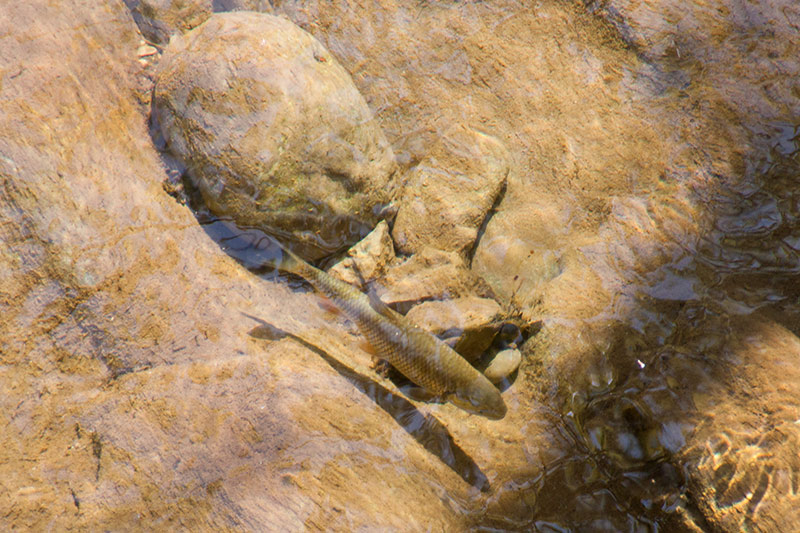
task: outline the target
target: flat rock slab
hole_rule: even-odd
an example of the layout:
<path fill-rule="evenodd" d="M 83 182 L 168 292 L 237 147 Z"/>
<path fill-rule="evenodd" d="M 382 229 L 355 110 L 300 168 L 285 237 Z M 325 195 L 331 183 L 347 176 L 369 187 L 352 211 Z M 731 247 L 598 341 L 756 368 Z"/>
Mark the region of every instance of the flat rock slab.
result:
<path fill-rule="evenodd" d="M 475 289 L 480 286 L 480 281 L 467 267 L 463 257 L 455 252 L 447 252 L 431 248 L 425 248 L 411 257 L 390 266 L 379 282 L 377 291 L 384 303 L 402 307 L 404 312 L 414 305 L 427 300 L 450 298 L 475 293 Z"/>
<path fill-rule="evenodd" d="M 498 303 L 491 299 L 468 296 L 449 300 L 433 301 L 424 302 L 409 311 L 405 316 L 413 323 L 437 335 L 441 335 L 448 331 L 457 330 L 457 334 L 482 327 L 495 321 L 499 318 L 501 309 Z"/>

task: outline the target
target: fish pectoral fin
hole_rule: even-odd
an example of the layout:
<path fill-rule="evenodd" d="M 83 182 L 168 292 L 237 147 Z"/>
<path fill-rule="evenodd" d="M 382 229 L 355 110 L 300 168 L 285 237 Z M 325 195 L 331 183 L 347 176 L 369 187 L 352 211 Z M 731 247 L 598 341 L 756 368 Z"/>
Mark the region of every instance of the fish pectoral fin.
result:
<path fill-rule="evenodd" d="M 328 313 L 338 316 L 342 314 L 341 310 L 328 298 L 320 294 L 318 302 L 319 307 L 326 311 Z"/>
<path fill-rule="evenodd" d="M 407 396 L 413 400 L 423 402 L 430 402 L 435 401 L 440 402 L 447 401 L 440 395 L 438 395 L 422 387 L 412 385 L 404 388 L 403 391 Z"/>
<path fill-rule="evenodd" d="M 360 349 L 369 354 L 374 358 L 372 359 L 377 359 L 378 354 L 374 347 L 365 339 L 361 339 L 357 344 Z"/>
<path fill-rule="evenodd" d="M 386 304 L 382 301 L 375 290 L 373 286 L 369 285 L 367 292 L 367 295 L 369 299 L 370 305 L 374 310 L 385 317 L 390 318 L 394 318 L 394 311 Z"/>

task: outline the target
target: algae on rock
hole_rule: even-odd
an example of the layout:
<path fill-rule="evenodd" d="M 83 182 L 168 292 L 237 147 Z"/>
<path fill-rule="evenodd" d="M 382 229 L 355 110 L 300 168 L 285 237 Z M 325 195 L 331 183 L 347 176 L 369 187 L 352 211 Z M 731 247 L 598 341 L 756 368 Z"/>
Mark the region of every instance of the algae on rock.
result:
<path fill-rule="evenodd" d="M 161 61 L 155 89 L 154 110 L 170 151 L 186 166 L 189 177 L 200 190 L 209 209 L 216 215 L 231 217 L 238 225 L 258 227 L 285 240 L 306 259 L 317 259 L 356 242 L 373 229 L 389 199 L 395 165 L 393 153 L 377 122 L 347 73 L 318 40 L 286 19 L 259 13 L 241 12 L 216 14 L 199 27 L 171 41 Z"/>

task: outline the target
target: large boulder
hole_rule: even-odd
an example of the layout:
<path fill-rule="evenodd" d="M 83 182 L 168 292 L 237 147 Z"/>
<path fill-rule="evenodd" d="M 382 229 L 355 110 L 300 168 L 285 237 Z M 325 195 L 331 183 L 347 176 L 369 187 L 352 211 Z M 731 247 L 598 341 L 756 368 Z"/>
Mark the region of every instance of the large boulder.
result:
<path fill-rule="evenodd" d="M 210 210 L 217 215 L 232 217 L 241 226 L 257 226 L 290 242 L 301 255 L 313 260 L 358 241 L 372 229 L 389 197 L 389 187 L 395 164 L 392 151 L 364 99 L 334 57 L 313 37 L 286 19 L 252 12 L 220 13 L 185 35 L 172 40 L 161 61 L 155 91 L 154 110 L 170 151 L 183 163 Z"/>

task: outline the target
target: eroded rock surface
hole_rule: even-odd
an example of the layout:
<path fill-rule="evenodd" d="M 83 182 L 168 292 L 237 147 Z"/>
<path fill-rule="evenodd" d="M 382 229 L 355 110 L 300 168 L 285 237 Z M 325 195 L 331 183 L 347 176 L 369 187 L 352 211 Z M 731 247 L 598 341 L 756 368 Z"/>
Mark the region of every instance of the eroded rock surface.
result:
<path fill-rule="evenodd" d="M 800 522 L 800 495 L 798 488 L 800 469 L 800 339 L 785 328 L 764 317 L 713 321 L 712 326 L 730 336 L 718 353 L 717 364 L 707 371 L 717 379 L 692 391 L 699 421 L 682 454 L 689 468 L 690 493 L 710 524 L 720 531 L 793 531 Z"/>
<path fill-rule="evenodd" d="M 486 218 L 504 186 L 509 169 L 508 153 L 499 141 L 485 134 L 467 128 L 458 128 L 444 134 L 423 161 L 411 170 L 398 201 L 398 211 L 393 230 L 393 236 L 399 251 L 406 254 L 415 253 L 427 246 L 447 251 L 454 251 L 467 255 L 475 246 L 479 228 Z"/>
<path fill-rule="evenodd" d="M 122 3 L 82 5 L 79 10 L 44 1 L 5 5 L 0 19 L 2 58 L 0 165 L 0 272 L 0 361 L 0 524 L 4 530 L 159 528 L 222 529 L 343 529 L 373 527 L 453 530 L 465 527 L 468 513 L 499 476 L 486 460 L 495 453 L 506 458 L 503 469 L 524 463 L 519 435 L 473 452 L 470 434 L 482 441 L 488 421 L 463 419 L 463 413 L 445 406 L 415 406 L 379 377 L 351 369 L 368 364 L 369 356 L 357 348 L 341 322 L 333 323 L 315 305 L 316 298 L 255 277 L 222 252 L 197 223 L 190 211 L 163 192 L 164 170 L 147 132 L 145 110 L 136 105 L 139 33 Z M 250 335 L 262 320 L 295 336 L 269 341 Z M 405 507 L 391 512 L 391 501 Z"/>
<path fill-rule="evenodd" d="M 766 356 L 764 369 L 714 376 L 706 381 L 713 407 L 703 403 L 689 370 L 707 367 L 709 339 L 700 339 L 692 351 L 678 338 L 670 354 L 657 349 L 695 324 L 675 325 L 681 308 L 715 304 L 739 314 L 761 307 L 797 335 L 796 145 L 796 6 L 791 2 L 734 3 L 603 2 L 611 8 L 588 14 L 583 3 L 413 3 L 388 0 L 377 4 L 281 3 L 278 10 L 323 42 L 350 74 L 406 166 L 425 160 L 445 133 L 461 127 L 483 130 L 507 147 L 510 168 L 506 194 L 488 225 L 471 264 L 503 300 L 515 294 L 525 314 L 544 317 L 545 329 L 527 345 L 519 379 L 504 395 L 510 414 L 497 424 L 470 417 L 450 406 L 413 404 L 371 372 L 346 323 L 323 316 L 313 296 L 259 281 L 228 258 L 160 188 L 165 176 L 134 102 L 135 59 L 140 37 L 120 3 L 63 7 L 43 2 L 7 3 L 0 17 L 1 180 L 0 269 L 0 339 L 2 343 L 0 433 L 0 521 L 7 529 L 165 527 L 263 529 L 265 523 L 288 529 L 463 529 L 470 525 L 529 531 L 545 521 L 575 529 L 664 526 L 662 508 L 674 509 L 675 499 L 662 493 L 681 479 L 665 459 L 688 445 L 700 467 L 690 483 L 700 517 L 720 528 L 738 528 L 744 515 L 781 528 L 796 507 L 785 479 L 794 439 L 779 392 L 797 393 L 779 379 L 786 360 Z M 573 394 L 589 414 L 578 425 L 559 402 Z M 422 299 L 456 293 L 443 277 Z M 716 404 L 734 408 L 696 427 Z M 203 16 L 170 22 L 168 28 L 192 28 Z M 269 325 L 284 331 L 268 340 L 254 332 Z M 621 31 L 614 10 L 642 39 Z M 759 358 L 740 337 L 748 365 Z M 670 420 L 676 404 L 687 408 Z M 768 166 L 767 184 L 757 177 Z"/>
<path fill-rule="evenodd" d="M 316 259 L 354 243 L 368 233 L 378 221 L 380 211 L 389 198 L 389 187 L 395 164 L 393 154 L 377 122 L 347 73 L 319 41 L 286 19 L 258 13 L 242 12 L 218 14 L 187 34 L 172 40 L 159 65 L 154 101 L 155 112 L 169 148 L 185 166 L 212 213 L 233 218 L 240 226 L 255 226 L 280 236 L 307 259 Z"/>

